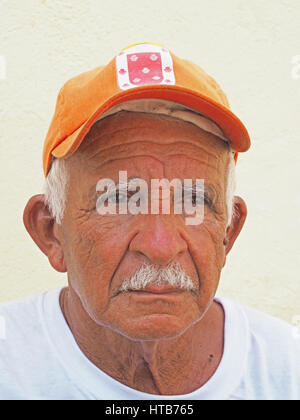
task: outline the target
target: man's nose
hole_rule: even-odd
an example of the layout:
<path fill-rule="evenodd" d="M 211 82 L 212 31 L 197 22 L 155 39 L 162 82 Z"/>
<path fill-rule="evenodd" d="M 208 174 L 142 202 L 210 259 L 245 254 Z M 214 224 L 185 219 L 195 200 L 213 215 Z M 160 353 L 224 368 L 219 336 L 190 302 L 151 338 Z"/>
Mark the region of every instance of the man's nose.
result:
<path fill-rule="evenodd" d="M 172 262 L 187 250 L 187 243 L 180 234 L 176 222 L 173 217 L 166 215 L 147 215 L 138 228 L 138 232 L 133 238 L 129 247 L 130 251 L 143 256 L 147 258 L 150 263 L 163 266 Z"/>

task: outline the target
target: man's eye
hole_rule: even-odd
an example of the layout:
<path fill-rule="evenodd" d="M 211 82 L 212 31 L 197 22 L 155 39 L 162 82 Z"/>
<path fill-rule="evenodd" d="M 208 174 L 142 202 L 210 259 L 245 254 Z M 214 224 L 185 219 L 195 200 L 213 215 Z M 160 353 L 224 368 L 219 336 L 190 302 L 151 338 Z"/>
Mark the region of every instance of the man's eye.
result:
<path fill-rule="evenodd" d="M 191 193 L 187 193 L 185 197 L 184 198 L 184 203 L 186 203 L 186 205 L 190 205 L 194 206 L 201 205 L 207 205 L 211 210 L 215 211 L 214 203 L 213 202 L 212 198 L 207 195 L 207 194 L 200 192 L 197 193 L 195 192 Z"/>
<path fill-rule="evenodd" d="M 204 198 L 202 194 L 198 194 L 194 193 L 191 196 L 191 200 L 193 205 L 197 205 L 202 203 L 205 202 L 205 196 Z"/>
<path fill-rule="evenodd" d="M 115 204 L 126 202 L 127 198 L 127 193 L 125 192 L 115 191 L 117 192 L 112 193 L 108 196 L 108 200 L 109 200 L 113 203 L 117 203 Z"/>
<path fill-rule="evenodd" d="M 189 203 L 193 205 L 199 205 L 203 203 L 208 204 L 208 197 L 199 192 L 197 193 L 195 192 L 191 193 L 189 192 L 184 195 L 183 200 L 187 203 Z"/>
<path fill-rule="evenodd" d="M 201 204 L 203 203 L 209 206 L 210 207 L 212 206 L 212 202 L 211 198 L 206 195 L 203 196 L 202 194 L 193 194 L 192 200 L 194 205 Z"/>

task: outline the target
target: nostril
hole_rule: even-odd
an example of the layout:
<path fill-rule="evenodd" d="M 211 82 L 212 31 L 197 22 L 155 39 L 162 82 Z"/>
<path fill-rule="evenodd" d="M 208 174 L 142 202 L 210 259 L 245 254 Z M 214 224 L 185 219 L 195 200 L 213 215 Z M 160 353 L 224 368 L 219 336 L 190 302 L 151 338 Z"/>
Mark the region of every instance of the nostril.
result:
<path fill-rule="evenodd" d="M 171 223 L 167 222 L 161 218 L 149 218 L 148 223 L 146 222 L 141 226 L 137 234 L 133 238 L 129 247 L 130 251 L 146 259 L 151 263 L 159 265 L 165 265 L 170 263 L 189 249 L 186 242 L 182 237 L 177 230 L 177 226 Z"/>

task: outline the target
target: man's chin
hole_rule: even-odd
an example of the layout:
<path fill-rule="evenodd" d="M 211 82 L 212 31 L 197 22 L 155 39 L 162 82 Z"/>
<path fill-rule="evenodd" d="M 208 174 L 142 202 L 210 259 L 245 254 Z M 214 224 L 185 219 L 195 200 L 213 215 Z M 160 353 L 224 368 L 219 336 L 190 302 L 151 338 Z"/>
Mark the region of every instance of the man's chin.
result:
<path fill-rule="evenodd" d="M 114 330 L 132 340 L 145 340 L 150 341 L 177 337 L 184 333 L 189 327 L 197 321 L 196 319 L 184 320 L 177 316 L 168 314 L 156 313 L 132 320 L 124 325 L 118 325 Z"/>
<path fill-rule="evenodd" d="M 166 293 L 162 294 L 146 293 L 123 293 L 112 299 L 104 312 L 100 313 L 96 310 L 92 318 L 100 325 L 104 326 L 115 332 L 134 340 L 154 340 L 179 336 L 191 325 L 198 321 L 203 315 L 199 303 L 193 294 L 188 291 L 183 293 Z"/>

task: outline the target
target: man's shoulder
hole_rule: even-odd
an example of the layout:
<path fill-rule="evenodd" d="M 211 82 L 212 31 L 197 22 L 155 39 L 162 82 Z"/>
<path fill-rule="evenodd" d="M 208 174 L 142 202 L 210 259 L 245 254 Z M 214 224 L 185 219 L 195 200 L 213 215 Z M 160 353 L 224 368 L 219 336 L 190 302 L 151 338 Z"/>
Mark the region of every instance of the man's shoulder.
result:
<path fill-rule="evenodd" d="M 36 317 L 38 311 L 39 305 L 45 293 L 33 293 L 29 295 L 22 298 L 17 299 L 0 303 L 0 314 L 6 321 L 15 322 L 27 322 Z M 20 319 L 20 314 L 24 315 L 24 318 Z"/>
<path fill-rule="evenodd" d="M 58 291 L 49 291 L 45 292 L 39 292 L 33 293 L 25 297 L 6 302 L 0 303 L 0 317 L 2 328 L 2 337 L 7 343 L 12 342 L 19 336 L 24 340 L 27 337 L 31 336 L 34 332 L 38 333 L 41 328 L 42 312 L 45 296 L 51 294 L 53 295 L 58 293 Z"/>
<path fill-rule="evenodd" d="M 277 317 L 275 317 L 267 313 L 245 304 L 240 303 L 224 297 L 218 297 L 217 299 L 223 306 L 227 317 L 230 313 L 230 320 L 242 320 L 246 321 L 249 332 L 258 337 L 272 342 L 273 340 L 277 341 L 280 337 L 284 338 L 293 339 L 296 334 L 293 334 L 294 328 L 291 324 Z"/>
<path fill-rule="evenodd" d="M 262 398 L 275 399 L 289 399 L 300 398 L 300 341 L 299 332 L 295 331 L 295 327 L 280 319 L 248 306 L 230 301 L 227 305 L 234 309 L 237 317 L 244 318 L 244 325 L 247 330 L 247 354 L 245 370 L 244 392 L 256 399 Z"/>
<path fill-rule="evenodd" d="M 59 389 L 60 383 L 65 384 L 67 380 L 64 371 L 60 369 L 60 365 L 52 346 L 45 323 L 45 305 L 56 304 L 55 308 L 60 307 L 57 303 L 59 296 L 59 290 L 53 290 L 41 293 L 35 293 L 27 297 L 9 302 L 0 303 L 1 336 L 0 337 L 0 400 L 5 399 L 17 399 L 46 398 L 56 395 L 55 387 Z"/>
<path fill-rule="evenodd" d="M 276 343 L 280 344 L 285 347 L 288 345 L 294 345 L 297 341 L 293 332 L 293 326 L 287 322 L 277 317 L 271 315 L 262 311 L 246 305 L 239 305 L 242 309 L 248 320 L 250 333 L 255 337 L 270 344 Z"/>
<path fill-rule="evenodd" d="M 29 331 L 39 331 L 42 327 L 43 320 L 46 312 L 48 317 L 49 308 L 55 308 L 56 311 L 59 306 L 59 296 L 61 289 L 55 289 L 42 292 L 36 292 L 22 298 L 0 303 L 0 317 L 2 329 L 2 338 L 9 340 L 13 339 L 17 334 L 21 334 L 22 336 L 29 335 Z M 55 311 L 53 310 L 50 312 L 54 313 Z"/>
<path fill-rule="evenodd" d="M 44 297 L 47 292 L 42 293 L 34 293 L 23 298 L 1 303 L 0 308 L 1 333 L 0 338 L 0 351 L 1 359 L 12 358 L 21 353 L 19 345 L 24 352 L 27 346 L 31 346 L 36 341 L 40 341 L 43 334 L 42 316 L 41 315 Z"/>
<path fill-rule="evenodd" d="M 289 367 L 295 369 L 295 374 L 297 370 L 300 379 L 300 341 L 299 332 L 296 327 L 295 327 L 283 320 L 257 310 L 246 306 L 244 310 L 249 321 L 249 327 L 252 347 L 256 347 L 257 351 L 265 352 L 268 361 L 275 366 L 282 367 L 283 370 Z"/>

